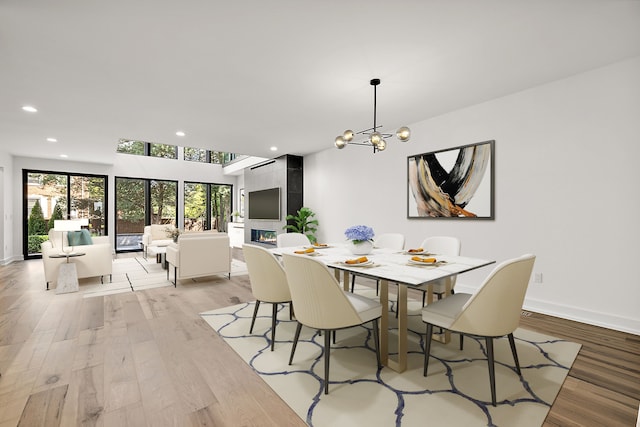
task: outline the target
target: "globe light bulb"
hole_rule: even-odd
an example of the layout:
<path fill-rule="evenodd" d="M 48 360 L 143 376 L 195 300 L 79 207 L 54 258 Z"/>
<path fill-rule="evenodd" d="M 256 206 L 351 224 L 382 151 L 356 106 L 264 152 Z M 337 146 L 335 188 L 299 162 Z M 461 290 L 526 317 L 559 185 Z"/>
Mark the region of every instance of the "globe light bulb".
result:
<path fill-rule="evenodd" d="M 345 140 L 343 141 L 350 142 L 354 137 L 354 132 L 351 130 L 345 130 L 342 136 L 342 138 Z"/>
<path fill-rule="evenodd" d="M 369 140 L 371 144 L 377 147 L 381 141 L 383 141 L 382 135 L 380 133 L 376 132 L 375 132 L 370 135 Z"/>
<path fill-rule="evenodd" d="M 409 141 L 411 133 L 409 128 L 405 126 L 401 127 L 397 130 L 396 135 L 399 140 L 404 142 Z"/>
<path fill-rule="evenodd" d="M 335 138 L 335 144 L 336 148 L 341 149 L 345 148 L 346 142 L 343 138 L 343 136 L 339 136 Z"/>
<path fill-rule="evenodd" d="M 385 150 L 387 145 L 385 140 L 383 139 L 381 139 L 378 143 L 376 147 L 377 151 L 383 151 Z"/>

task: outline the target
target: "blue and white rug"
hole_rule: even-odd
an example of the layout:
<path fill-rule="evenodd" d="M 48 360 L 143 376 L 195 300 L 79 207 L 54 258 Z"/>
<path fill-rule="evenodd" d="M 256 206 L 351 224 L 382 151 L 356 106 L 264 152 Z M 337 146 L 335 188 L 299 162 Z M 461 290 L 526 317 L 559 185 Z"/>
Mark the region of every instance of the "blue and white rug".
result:
<path fill-rule="evenodd" d="M 289 320 L 289 308 L 281 305 L 279 309 L 275 351 L 270 351 L 271 304 L 261 304 L 253 335 L 248 333 L 255 303 L 246 303 L 200 314 L 224 339 L 308 425 L 318 427 L 344 425 L 390 426 L 541 426 L 563 383 L 581 345 L 522 329 L 515 331 L 516 343 L 523 376 L 517 376 L 507 338 L 495 341 L 497 407 L 491 405 L 487 363 L 484 341 L 465 337 L 464 351 L 460 351 L 457 334 L 447 346 L 433 341 L 428 377 L 422 377 L 424 325 L 420 317 L 420 302 L 409 301 L 409 346 L 408 369 L 400 374 L 388 368 L 377 369 L 374 349 L 370 345 L 371 330 L 362 326 L 338 332 L 336 344 L 332 345 L 329 394 L 323 395 L 324 367 L 322 353 L 323 338 L 314 330 L 303 328 L 293 363 L 288 363 L 296 322 Z M 374 292 L 364 286 L 355 291 L 375 297 Z M 395 344 L 395 331 L 390 330 L 390 345 Z M 395 325 L 395 315 L 390 312 L 390 324 Z"/>

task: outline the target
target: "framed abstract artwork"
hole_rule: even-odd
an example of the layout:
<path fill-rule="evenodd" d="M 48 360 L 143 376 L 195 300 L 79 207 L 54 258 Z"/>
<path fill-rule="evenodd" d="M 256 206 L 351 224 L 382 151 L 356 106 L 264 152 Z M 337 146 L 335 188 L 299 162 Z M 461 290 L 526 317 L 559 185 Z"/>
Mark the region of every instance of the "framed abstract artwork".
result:
<path fill-rule="evenodd" d="M 407 201 L 407 218 L 448 218 L 471 219 L 494 219 L 494 158 L 495 140 L 478 143 L 409 156 L 407 162 L 408 180 Z"/>

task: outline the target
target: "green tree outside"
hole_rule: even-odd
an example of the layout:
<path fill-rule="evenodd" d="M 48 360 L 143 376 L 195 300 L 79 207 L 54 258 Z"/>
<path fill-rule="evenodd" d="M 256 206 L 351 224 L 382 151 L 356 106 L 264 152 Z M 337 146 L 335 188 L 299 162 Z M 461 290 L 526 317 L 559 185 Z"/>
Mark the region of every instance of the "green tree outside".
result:
<path fill-rule="evenodd" d="M 55 220 L 60 220 L 64 219 L 60 204 L 56 203 L 50 219 L 49 218 L 48 226 L 48 230 L 53 229 L 55 224 Z"/>
<path fill-rule="evenodd" d="M 47 234 L 47 223 L 44 217 L 42 209 L 39 200 L 36 200 L 34 205 L 29 216 L 28 223 L 28 235 L 40 235 Z"/>

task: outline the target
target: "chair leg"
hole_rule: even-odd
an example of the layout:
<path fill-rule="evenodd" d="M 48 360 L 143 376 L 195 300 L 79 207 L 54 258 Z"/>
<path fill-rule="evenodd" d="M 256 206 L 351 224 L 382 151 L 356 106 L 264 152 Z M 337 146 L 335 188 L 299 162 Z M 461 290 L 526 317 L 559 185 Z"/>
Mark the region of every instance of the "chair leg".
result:
<path fill-rule="evenodd" d="M 485 337 L 486 344 L 487 350 L 488 362 L 491 392 L 492 401 L 492 405 L 496 407 L 496 401 L 495 378 L 494 354 L 493 349 L 493 337 Z"/>
<path fill-rule="evenodd" d="M 255 304 L 252 320 L 249 333 L 251 334 L 253 330 L 254 325 L 257 315 L 258 310 L 259 308 L 260 302 L 258 299 Z"/>
<path fill-rule="evenodd" d="M 379 280 L 376 280 L 376 296 L 380 295 L 379 294 Z"/>
<path fill-rule="evenodd" d="M 355 292 L 354 291 L 355 279 L 355 274 L 352 274 L 351 281 L 351 293 Z"/>
<path fill-rule="evenodd" d="M 177 266 L 174 266 L 174 287 L 177 288 Z"/>
<path fill-rule="evenodd" d="M 290 320 L 292 320 L 294 315 L 293 304 L 292 302 L 289 302 L 289 308 L 290 308 L 289 312 Z"/>
<path fill-rule="evenodd" d="M 294 355 L 298 341 L 302 326 L 302 324 L 298 322 L 297 325 L 291 352 L 289 361 L 289 365 L 291 365 L 293 360 Z"/>
<path fill-rule="evenodd" d="M 333 330 L 332 333 L 333 344 L 335 345 L 336 343 L 336 330 Z"/>
<path fill-rule="evenodd" d="M 464 336 L 461 332 L 460 334 L 460 341 L 459 345 L 461 352 L 463 349 L 463 344 Z"/>
<path fill-rule="evenodd" d="M 513 334 L 514 333 L 510 333 L 508 336 L 509 341 L 514 360 L 516 366 L 516 370 L 519 376 L 520 374 L 521 376 L 521 371 L 518 357 Z"/>
<path fill-rule="evenodd" d="M 428 323 L 427 322 L 426 329 L 425 343 L 424 360 L 424 365 L 423 376 L 427 376 L 428 367 L 428 363 L 430 355 L 430 350 L 433 332 L 433 325 Z"/>
<path fill-rule="evenodd" d="M 380 368 L 382 367 L 380 355 L 379 342 L 379 332 L 378 319 L 374 319 L 372 322 L 373 328 L 373 332 L 375 347 L 377 363 L 377 367 Z"/>
<path fill-rule="evenodd" d="M 278 304 L 276 303 L 272 303 L 272 320 L 271 341 L 271 351 L 275 350 L 274 349 L 275 339 L 275 335 L 277 320 L 277 312 Z"/>
<path fill-rule="evenodd" d="M 325 352 L 324 357 L 325 373 L 324 378 L 325 384 L 324 394 L 328 394 L 329 376 L 330 357 L 331 345 L 330 341 L 331 331 L 326 329 L 324 340 L 324 348 Z"/>
<path fill-rule="evenodd" d="M 422 300 L 422 306 L 424 307 L 426 303 L 426 292 L 423 291 Z"/>

